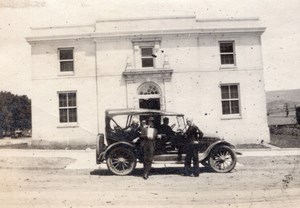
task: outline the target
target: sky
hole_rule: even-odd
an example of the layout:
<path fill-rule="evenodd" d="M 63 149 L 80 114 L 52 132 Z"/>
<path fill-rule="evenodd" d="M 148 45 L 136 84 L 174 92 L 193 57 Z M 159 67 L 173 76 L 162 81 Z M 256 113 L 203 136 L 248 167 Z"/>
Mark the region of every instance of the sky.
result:
<path fill-rule="evenodd" d="M 15 94 L 31 96 L 31 48 L 24 38 L 31 35 L 30 31 L 30 27 L 57 26 L 78 25 L 83 24 L 94 24 L 96 20 L 105 19 L 183 15 L 196 15 L 198 19 L 215 18 L 229 18 L 252 17 L 259 17 L 262 25 L 266 27 L 266 31 L 262 36 L 262 48 L 263 56 L 265 91 L 296 89 L 300 89 L 300 0 L 204 0 L 110 0 L 4 0 L 0 0 L 0 91 L 9 91 Z"/>

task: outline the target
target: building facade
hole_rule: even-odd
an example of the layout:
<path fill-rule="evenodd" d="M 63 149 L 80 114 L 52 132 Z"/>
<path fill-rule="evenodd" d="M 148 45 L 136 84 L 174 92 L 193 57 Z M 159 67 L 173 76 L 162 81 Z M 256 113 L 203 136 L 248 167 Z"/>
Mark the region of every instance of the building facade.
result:
<path fill-rule="evenodd" d="M 256 143 L 262 140 L 269 141 L 269 133 L 267 122 L 261 46 L 261 36 L 266 28 L 260 26 L 258 18 L 232 19 L 213 19 L 199 20 L 194 16 L 183 16 L 181 17 L 169 17 L 114 20 L 100 20 L 91 25 L 39 28 L 32 28 L 32 36 L 27 38 L 32 50 L 32 115 L 33 139 L 37 141 L 59 142 L 67 145 L 78 144 L 94 144 L 97 133 L 104 132 L 104 113 L 106 109 L 119 108 L 151 108 L 179 112 L 194 118 L 194 122 L 201 128 L 206 135 L 218 136 L 236 144 L 241 143 Z"/>

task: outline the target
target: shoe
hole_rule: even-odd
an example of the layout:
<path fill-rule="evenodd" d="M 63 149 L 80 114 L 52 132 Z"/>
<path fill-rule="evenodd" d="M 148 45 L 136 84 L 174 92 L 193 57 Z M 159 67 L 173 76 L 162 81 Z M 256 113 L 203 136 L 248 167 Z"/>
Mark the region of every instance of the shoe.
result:
<path fill-rule="evenodd" d="M 194 173 L 194 177 L 199 177 L 199 173 L 195 174 Z"/>
<path fill-rule="evenodd" d="M 183 176 L 192 176 L 192 174 L 186 173 L 184 173 Z"/>
<path fill-rule="evenodd" d="M 148 175 L 146 172 L 143 176 L 143 179 L 147 180 L 149 176 Z"/>

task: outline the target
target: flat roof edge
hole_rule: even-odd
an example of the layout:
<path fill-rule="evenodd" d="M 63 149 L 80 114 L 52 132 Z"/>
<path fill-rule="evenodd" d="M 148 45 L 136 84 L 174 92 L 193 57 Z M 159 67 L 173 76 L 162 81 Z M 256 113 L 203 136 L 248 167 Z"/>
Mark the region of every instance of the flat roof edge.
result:
<path fill-rule="evenodd" d="M 32 43 L 30 42 L 52 41 L 71 40 L 78 39 L 82 39 L 105 38 L 112 38 L 121 37 L 140 36 L 144 37 L 151 36 L 172 35 L 177 34 L 206 34 L 229 33 L 262 33 L 267 29 L 264 27 L 247 27 L 243 28 L 197 28 L 191 29 L 171 30 L 167 30 L 163 31 L 159 30 L 139 31 L 129 31 L 114 33 L 87 33 L 83 34 L 65 35 L 40 36 L 33 36 L 25 38 L 27 42 Z"/>
<path fill-rule="evenodd" d="M 196 19 L 196 22 L 215 22 L 230 21 L 228 22 L 233 21 L 258 21 L 261 19 L 258 17 L 245 17 L 243 18 L 208 18 Z"/>
<path fill-rule="evenodd" d="M 196 19 L 196 15 L 180 15 L 176 16 L 168 16 L 152 17 L 140 17 L 132 18 L 116 19 L 97 19 L 96 22 L 117 22 L 132 21 L 136 21 L 151 20 L 155 20 L 172 19 Z"/>
<path fill-rule="evenodd" d="M 87 24 L 85 25 L 61 25 L 55 26 L 39 27 L 30 27 L 31 30 L 45 30 L 58 29 L 62 29 L 77 28 L 81 28 L 86 27 L 95 28 L 95 25 L 93 24 Z"/>

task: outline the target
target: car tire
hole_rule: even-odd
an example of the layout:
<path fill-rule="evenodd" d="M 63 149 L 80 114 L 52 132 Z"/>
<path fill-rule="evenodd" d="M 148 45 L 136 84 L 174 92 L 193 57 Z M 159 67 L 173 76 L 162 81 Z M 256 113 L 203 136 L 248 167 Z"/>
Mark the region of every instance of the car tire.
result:
<path fill-rule="evenodd" d="M 229 172 L 234 169 L 237 162 L 237 160 L 236 153 L 228 146 L 219 146 L 215 148 L 214 148 L 211 153 L 209 159 L 209 163 L 211 168 L 215 171 L 221 173 L 225 173 Z"/>
<path fill-rule="evenodd" d="M 134 153 L 130 148 L 126 147 L 119 146 L 114 148 L 108 153 L 107 160 L 107 166 L 108 168 L 113 174 L 118 175 L 127 175 L 131 173 L 135 169 L 136 165 L 136 157 Z"/>

